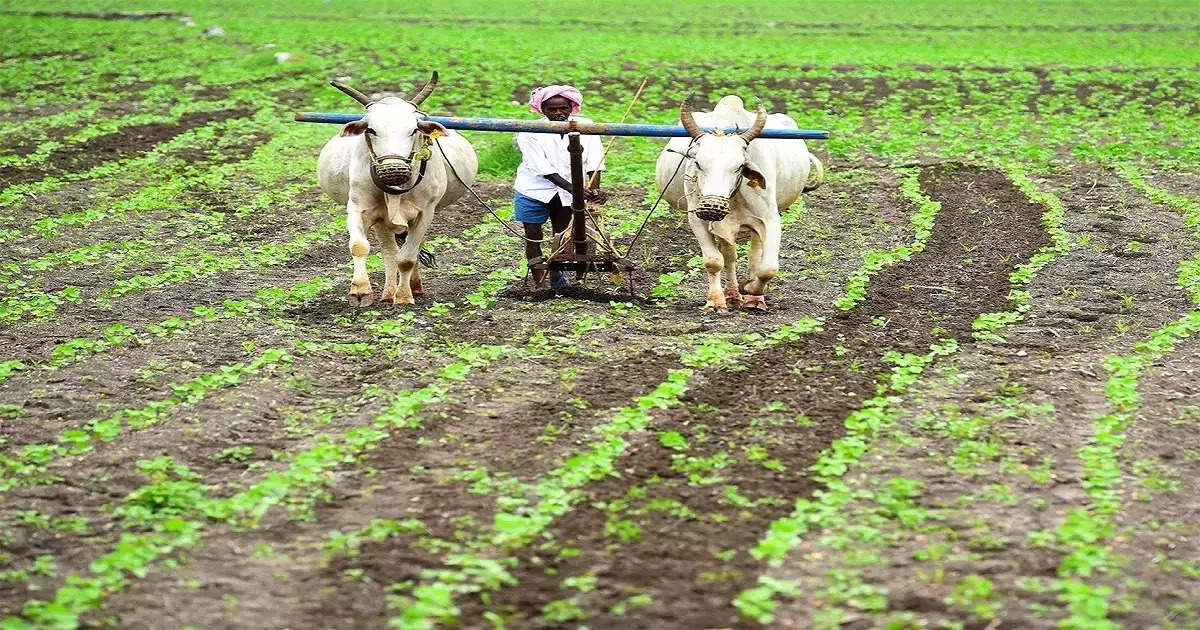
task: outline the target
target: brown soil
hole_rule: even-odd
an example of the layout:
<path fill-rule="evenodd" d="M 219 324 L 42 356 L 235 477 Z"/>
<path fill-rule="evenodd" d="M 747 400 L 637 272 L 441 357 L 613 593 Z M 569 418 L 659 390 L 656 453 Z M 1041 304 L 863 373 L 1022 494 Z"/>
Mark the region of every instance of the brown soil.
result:
<path fill-rule="evenodd" d="M 40 11 L 28 12 L 30 13 L 8 12 L 3 13 L 10 15 L 28 15 L 34 17 L 59 17 L 104 20 L 136 20 L 159 19 L 177 19 L 185 15 L 176 11 L 133 11 L 111 12 L 91 12 L 69 11 L 58 12 Z"/>
<path fill-rule="evenodd" d="M 22 167 L 6 166 L 0 167 L 0 187 L 38 180 L 51 175 L 86 171 L 100 164 L 140 156 L 161 143 L 189 130 L 209 124 L 250 115 L 250 110 L 235 109 L 212 112 L 198 112 L 182 115 L 177 122 L 142 125 L 91 139 L 77 145 L 62 147 L 54 151 L 45 163 Z"/>
<path fill-rule="evenodd" d="M 197 625 L 205 627 L 377 627 L 390 615 L 388 587 L 444 565 L 411 535 L 366 545 L 356 556 L 326 556 L 321 547 L 331 531 L 358 529 L 374 518 L 419 518 L 438 539 L 463 541 L 489 532 L 496 498 L 475 493 L 459 475 L 481 466 L 496 480 L 534 481 L 578 450 L 595 426 L 663 380 L 694 333 L 767 331 L 810 314 L 824 318 L 823 331 L 739 359 L 744 369 L 699 368 L 681 407 L 655 412 L 652 431 L 633 435 L 618 468 L 622 476 L 585 485 L 575 510 L 552 524 L 549 539 L 517 554 L 517 586 L 495 592 L 488 607 L 472 596 L 459 598 L 463 627 L 480 627 L 484 610 L 500 611 L 521 627 L 560 627 L 538 616 L 544 604 L 576 594 L 560 585 L 564 577 L 594 571 L 600 588 L 578 596 L 592 627 L 656 628 L 736 625 L 731 597 L 756 579 L 764 566 L 746 553 L 771 522 L 817 488 L 806 467 L 844 431 L 842 423 L 890 370 L 884 350 L 923 353 L 940 338 L 958 339 L 961 351 L 933 366 L 979 376 L 936 393 L 960 404 L 1017 381 L 1080 412 L 1052 428 L 1069 460 L 1104 400 L 1096 378 L 1016 356 L 1017 348 L 1054 357 L 1079 370 L 1094 369 L 1105 353 L 1141 337 L 1189 305 L 1171 286 L 1173 263 L 1185 255 L 1177 221 L 1156 226 L 1148 203 L 1110 177 L 1082 170 L 1076 179 L 1048 182 L 1069 207 L 1069 232 L 1092 234 L 1094 247 L 1077 249 L 1071 263 L 1056 263 L 1030 286 L 1036 306 L 1005 346 L 972 343 L 969 326 L 978 313 L 1008 310 L 1009 272 L 1048 242 L 1036 207 L 997 172 L 950 164 L 923 170 L 920 185 L 943 206 L 925 251 L 872 277 L 865 301 L 847 312 L 830 308 L 865 248 L 885 249 L 907 241 L 908 204 L 897 196 L 895 174 L 869 169 L 853 171 L 828 161 L 847 181 L 806 195 L 804 212 L 785 230 L 783 263 L 766 314 L 701 312 L 703 278 L 690 275 L 674 299 L 650 301 L 644 296 L 659 274 L 684 269 L 696 250 L 681 218 L 661 209 L 636 249 L 637 314 L 622 320 L 609 306 L 616 292 L 575 289 L 571 300 L 511 283 L 489 311 L 470 314 L 461 300 L 497 265 L 480 264 L 471 239 L 438 249 L 440 268 L 426 273 L 411 345 L 359 359 L 321 351 L 172 411 L 164 422 L 51 467 L 64 482 L 9 492 L 0 510 L 9 523 L 21 509 L 90 519 L 81 535 L 17 525 L 6 549 L 22 561 L 54 554 L 60 576 L 30 579 L 42 591 L 0 593 L 0 615 L 15 611 L 29 597 L 43 597 L 112 543 L 121 525 L 107 508 L 146 481 L 134 472 L 140 459 L 168 453 L 227 493 L 282 465 L 272 454 L 314 445 L 316 436 L 369 425 L 384 401 L 362 390 L 369 383 L 390 391 L 423 387 L 445 358 L 430 349 L 448 341 L 524 345 L 537 330 L 564 336 L 581 315 L 613 317 L 613 325 L 586 333 L 574 352 L 506 360 L 474 373 L 445 401 L 422 411 L 422 427 L 394 432 L 358 462 L 336 469 L 310 520 L 293 519 L 281 508 L 256 527 L 238 530 L 212 524 L 201 544 L 110 597 L 106 612 L 127 628 Z M 113 310 L 66 307 L 53 322 L 4 330 L 8 354 L 33 361 L 56 343 L 120 320 L 134 326 L 190 314 L 192 306 L 248 297 L 263 286 L 285 286 L 315 275 L 333 275 L 340 286 L 272 322 L 237 322 L 198 329 L 187 337 L 120 349 L 53 373 L 30 369 L 10 376 L 0 400 L 21 407 L 20 419 L 2 425 L 8 448 L 44 441 L 94 415 L 170 395 L 169 385 L 252 355 L 243 342 L 260 349 L 298 339 L 359 342 L 363 327 L 396 311 L 380 306 L 355 315 L 345 304 L 346 247 L 340 235 L 279 268 L 231 273 L 126 297 Z M 941 603 L 945 593 L 910 584 L 912 568 L 901 563 L 867 571 L 868 580 L 889 586 L 889 609 L 954 620 L 957 614 Z M 989 553 L 982 563 L 951 568 L 988 574 L 1005 593 L 1017 593 L 1016 577 L 1052 574 L 1057 554 L 1010 548 Z M 673 430 L 688 438 L 690 456 L 730 455 L 721 484 L 690 484 L 656 436 Z M 642 537 L 622 544 L 605 532 L 603 504 L 621 499 L 636 485 L 648 493 L 626 510 Z M 461 236 L 487 216 L 471 201 L 440 211 L 434 235 Z M 1185 401 L 1172 399 L 1170 386 L 1195 360 L 1186 355 L 1166 368 L 1146 403 L 1178 415 Z M 947 505 L 982 481 L 948 476 L 925 478 L 929 505 Z M 1194 595 L 1173 578 L 1132 572 L 1169 606 Z M 1187 436 L 1168 423 L 1130 437 L 1131 449 Z M 1131 315 L 1099 269 L 1116 269 L 1143 281 L 1120 284 L 1135 297 Z M 617 617 L 608 611 L 631 594 L 651 593 L 655 605 Z M 1076 477 L 1055 488 L 1054 508 L 1079 502 Z M 1054 523 L 1015 513 L 1006 521 L 1015 533 Z M 512 196 L 507 182 L 482 185 L 484 197 L 502 205 Z M 724 487 L 731 484 L 758 506 L 741 510 L 725 501 Z M 789 576 L 821 576 L 828 566 L 801 562 L 784 569 Z M 279 218 L 264 214 L 243 225 L 245 236 L 271 229 Z M 622 207 L 646 209 L 641 191 L 616 191 Z M 220 457 L 231 443 L 253 447 L 246 463 Z M 236 203 L 216 190 L 194 191 L 205 206 Z M 761 445 L 782 470 L 745 456 L 747 444 Z M 691 511 L 683 514 L 646 509 L 651 500 L 670 501 Z M 436 301 L 460 303 L 449 315 L 434 318 L 425 309 Z M 1181 522 L 1194 506 L 1183 500 L 1161 510 Z M 1043 444 L 1048 427 L 1029 425 L 1020 439 Z M 811 612 L 805 600 L 786 612 L 801 628 Z M 1004 624 L 1035 628 L 1040 621 L 1015 611 Z M 1159 449 L 1131 457 L 1186 458 L 1184 447 L 1172 455 Z M 1108 337 L 1132 319 L 1134 328 L 1116 344 Z M 1149 256 L 1127 251 L 1130 239 L 1143 243 Z M 714 563 L 712 552 L 737 551 L 728 562 Z M 315 196 L 301 201 L 310 210 L 327 203 Z M 581 549 L 577 557 L 556 557 L 565 548 Z M 1055 601 L 1022 593 L 1020 601 Z"/>
<path fill-rule="evenodd" d="M 971 322 L 978 313 L 1007 310 L 1008 273 L 1048 241 L 1040 227 L 1040 208 L 1031 204 L 998 173 L 958 166 L 923 173 L 922 186 L 942 207 L 926 251 L 873 277 L 868 298 L 852 310 L 827 314 L 823 331 L 744 359 L 745 372 L 706 371 L 687 396 L 688 407 L 656 414 L 655 430 L 674 430 L 686 435 L 700 424 L 707 427 L 703 451 L 734 448 L 752 434 L 765 404 L 776 401 L 816 422 L 810 427 L 776 427 L 760 438 L 772 444 L 770 455 L 786 463 L 787 471 L 774 472 L 753 461 L 740 461 L 722 474 L 750 499 L 777 498 L 783 501 L 739 514 L 722 501 L 721 486 L 688 485 L 687 476 L 671 468 L 670 451 L 650 441 L 641 441 L 620 466 L 623 479 L 596 484 L 572 513 L 554 528 L 554 539 L 564 546 L 585 549 L 579 557 L 557 564 L 553 575 L 543 570 L 547 557 L 516 574 L 521 584 L 498 597 L 499 608 L 528 612 L 569 594 L 558 589 L 562 577 L 593 571 L 604 587 L 582 597 L 590 611 L 605 611 L 633 591 L 652 594 L 654 611 L 635 620 L 601 615 L 588 617 L 600 627 L 689 628 L 731 624 L 737 616 L 728 603 L 737 592 L 753 583 L 758 561 L 743 553 L 721 568 L 730 574 L 718 583 L 696 580 L 710 565 L 713 552 L 750 548 L 772 520 L 792 510 L 787 498 L 807 496 L 816 486 L 802 471 L 844 430 L 841 420 L 874 392 L 876 380 L 889 369 L 876 347 L 923 354 L 937 338 L 949 337 L 968 342 Z M 664 514 L 640 522 L 641 542 L 623 544 L 617 552 L 603 551 L 614 539 L 596 525 L 605 521 L 605 512 L 591 508 L 621 499 L 630 485 L 645 483 L 653 499 L 674 498 L 700 516 L 681 520 Z M 720 523 L 704 516 L 716 513 L 732 517 Z M 871 322 L 876 316 L 888 320 L 883 328 Z M 709 405 L 713 412 L 698 412 L 693 405 Z M 968 255 L 966 244 L 980 247 Z M 930 333 L 934 325 L 946 332 Z"/>
<path fill-rule="evenodd" d="M 381 484 L 363 476 L 341 477 L 331 503 L 319 505 L 315 525 L 283 520 L 246 533 L 222 532 L 192 554 L 187 570 L 166 582 L 140 583 L 115 598 L 111 610 L 129 627 L 144 627 L 161 617 L 164 596 L 175 602 L 170 608 L 216 625 L 230 612 L 224 594 L 244 592 L 266 582 L 273 586 L 259 598 L 234 605 L 242 622 L 271 626 L 326 624 L 360 626 L 387 615 L 385 586 L 396 581 L 419 578 L 420 569 L 439 566 L 437 557 L 410 547 L 408 538 L 365 546 L 361 555 L 324 562 L 311 543 L 330 529 L 360 527 L 366 517 L 419 517 L 434 535 L 454 539 L 456 531 L 473 531 L 490 523 L 491 501 L 446 478 L 466 461 L 528 480 L 547 469 L 575 442 L 535 443 L 546 422 L 560 423 L 569 435 L 579 435 L 606 416 L 602 410 L 625 403 L 663 378 L 676 353 L 642 350 L 617 363 L 603 356 L 551 357 L 478 376 L 448 405 L 428 414 L 425 429 L 385 439 L 364 464 L 392 482 Z M 885 346 L 921 353 L 939 336 L 963 339 L 976 313 L 1007 309 L 1007 272 L 1045 242 L 1037 209 L 995 173 L 966 166 L 925 172 L 921 182 L 944 206 L 925 252 L 873 279 L 867 300 L 849 312 L 826 312 L 825 331 L 745 359 L 746 372 L 701 371 L 684 408 L 656 414 L 656 430 L 674 429 L 686 434 L 698 423 L 707 425 L 710 437 L 702 449 L 717 449 L 742 440 L 763 403 L 777 400 L 814 420 L 798 440 L 792 427 L 776 426 L 766 435 L 772 455 L 787 463 L 786 472 L 772 472 L 753 462 L 738 461 L 724 473 L 751 499 L 804 496 L 813 486 L 801 471 L 841 430 L 841 418 L 874 391 L 875 376 L 888 368 L 877 349 Z M 606 554 L 601 516 L 587 504 L 620 496 L 628 485 L 656 474 L 665 481 L 652 487 L 656 498 L 675 498 L 699 514 L 730 511 L 707 486 L 691 487 L 666 465 L 669 455 L 649 436 L 638 439 L 620 466 L 625 480 L 593 484 L 576 512 L 553 526 L 555 548 L 579 545 L 585 554 L 557 564 L 557 579 L 525 563 L 516 573 L 521 586 L 498 593 L 497 605 L 531 619 L 542 604 L 570 594 L 557 590 L 561 577 L 592 569 L 605 586 L 583 598 L 587 608 L 599 612 L 628 594 L 627 587 L 647 589 L 654 594 L 655 612 L 632 619 L 595 616 L 598 627 L 692 627 L 730 616 L 728 597 L 753 576 L 749 571 L 734 580 L 705 584 L 694 580 L 715 549 L 748 547 L 771 519 L 790 509 L 784 502 L 724 524 L 656 516 L 639 521 L 644 541 Z M 495 342 L 542 318 L 514 298 L 503 307 L 505 327 L 496 330 L 492 321 L 458 320 L 454 335 Z M 285 564 L 267 559 L 246 562 L 247 551 L 266 543 L 293 558 Z M 570 380 L 571 406 L 551 392 L 567 365 L 579 370 Z M 464 620 L 473 627 L 480 611 L 467 599 Z M 681 311 L 662 322 L 675 328 L 693 316 Z M 964 243 L 986 245 L 964 265 Z M 456 447 L 434 450 L 418 446 L 421 437 Z M 738 569 L 751 569 L 756 562 L 741 553 L 732 563 Z M 960 292 L 956 300 L 920 285 L 945 287 Z M 203 576 L 204 588 L 187 588 L 185 575 Z M 604 306 L 580 304 L 575 312 L 604 312 Z M 821 366 L 824 371 L 793 374 L 795 366 Z M 308 320 L 326 308 L 316 305 L 301 312 Z M 983 199 L 1010 212 L 988 214 Z M 370 579 L 345 581 L 347 569 Z M 269 577 L 287 565 L 288 580 Z M 337 392 L 336 377 L 320 386 Z M 871 321 L 875 316 L 888 319 L 882 329 Z M 206 470 L 203 458 L 188 461 Z M 785 318 L 803 314 L 791 307 Z M 948 332 L 932 334 L 934 324 Z M 356 373 L 371 373 L 369 363 Z"/>
<path fill-rule="evenodd" d="M 1055 591 L 1029 591 L 1020 580 L 1024 578 L 1056 580 L 1061 550 L 1036 548 L 1025 543 L 1028 532 L 1058 527 L 1067 512 L 1089 504 L 1081 485 L 1083 473 L 1077 450 L 1089 442 L 1095 418 L 1106 413 L 1102 361 L 1110 354 L 1127 352 L 1148 333 L 1185 313 L 1191 306 L 1173 282 L 1175 263 L 1190 256 L 1193 248 L 1178 215 L 1143 198 L 1111 174 L 1078 164 L 1071 175 L 1041 178 L 1038 185 L 1055 193 L 1067 207 L 1064 227 L 1074 240 L 1088 237 L 1088 245 L 1074 245 L 1069 256 L 1054 261 L 1031 281 L 1031 310 L 1026 319 L 1012 328 L 1006 343 L 966 345 L 921 385 L 922 395 L 911 397 L 899 429 L 910 437 L 882 445 L 850 480 L 852 489 L 899 475 L 924 483 L 918 505 L 943 511 L 951 535 L 907 537 L 889 552 L 889 562 L 864 568 L 864 580 L 885 590 L 889 612 L 915 612 L 930 623 L 971 621 L 967 627 L 1057 628 L 1059 617 L 1030 615 L 1030 606 L 1060 607 Z M 1149 504 L 1134 498 L 1137 482 L 1129 481 L 1128 516 L 1122 518 L 1114 551 L 1147 560 L 1126 565 L 1122 574 L 1095 578 L 1120 592 L 1137 596 L 1138 609 L 1114 616 L 1128 627 L 1151 627 L 1172 616 L 1167 607 L 1193 596 L 1192 583 L 1154 567 L 1145 552 L 1166 535 L 1179 547 L 1179 559 L 1191 551 L 1187 528 L 1138 533 L 1148 526 L 1133 515 L 1145 512 L 1161 522 L 1182 518 L 1192 507 L 1186 487 L 1178 493 L 1153 492 Z M 1173 478 L 1186 480 L 1197 453 L 1194 442 L 1183 435 L 1189 424 L 1170 424 L 1193 397 L 1181 371 L 1194 364 L 1191 341 L 1141 384 L 1145 398 L 1121 456 L 1126 468 L 1137 458 L 1160 457 Z M 958 445 L 922 424 L 933 415 L 951 409 L 964 416 L 987 416 L 1003 403 L 1051 404 L 1056 411 L 1048 417 L 1012 417 L 995 422 L 980 439 L 997 440 L 1021 454 L 1018 472 L 991 462 L 975 475 L 954 471 L 943 464 Z M 783 606 L 779 618 L 804 628 L 821 606 L 811 589 L 823 581 L 834 560 L 810 542 L 773 576 L 799 579 L 808 594 Z M 994 623 L 976 618 L 944 602 L 954 586 L 971 573 L 993 581 L 1002 612 Z M 949 545 L 940 582 L 927 578 L 935 565 L 915 561 L 912 556 L 945 540 Z M 1017 499 L 1011 503 L 964 500 L 996 484 L 1011 488 Z M 1041 465 L 1049 457 L 1055 476 L 1042 485 L 1019 471 Z M 1126 245 L 1132 236 L 1146 240 L 1148 256 L 1126 257 Z M 1127 308 L 1116 291 L 1135 296 Z M 1124 582 L 1126 577 L 1147 583 L 1135 588 Z"/>

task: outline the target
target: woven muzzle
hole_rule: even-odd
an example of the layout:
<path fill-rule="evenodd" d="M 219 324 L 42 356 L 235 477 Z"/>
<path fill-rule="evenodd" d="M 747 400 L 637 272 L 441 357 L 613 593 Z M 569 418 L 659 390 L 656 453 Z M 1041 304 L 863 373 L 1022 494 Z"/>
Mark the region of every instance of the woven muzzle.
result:
<path fill-rule="evenodd" d="M 713 195 L 706 195 L 701 197 L 695 211 L 696 216 L 702 220 L 711 221 L 719 221 L 725 218 L 729 211 L 729 198 Z"/>
<path fill-rule="evenodd" d="M 412 173 L 412 164 L 410 160 L 393 156 L 388 156 L 371 161 L 372 176 L 377 184 L 392 187 L 400 187 L 407 183 Z"/>

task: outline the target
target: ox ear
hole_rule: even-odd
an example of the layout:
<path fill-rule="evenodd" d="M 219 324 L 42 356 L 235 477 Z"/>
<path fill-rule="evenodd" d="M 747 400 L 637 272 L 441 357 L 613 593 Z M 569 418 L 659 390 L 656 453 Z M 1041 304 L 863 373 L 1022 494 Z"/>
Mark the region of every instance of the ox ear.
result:
<path fill-rule="evenodd" d="M 753 188 L 766 188 L 766 181 L 760 170 L 757 166 L 748 161 L 742 168 L 742 175 L 746 180 L 748 185 Z"/>
<path fill-rule="evenodd" d="M 343 137 L 358 135 L 362 134 L 367 127 L 367 122 L 364 120 L 360 120 L 348 123 L 342 128 L 342 129 L 339 135 Z"/>
<path fill-rule="evenodd" d="M 434 121 L 422 120 L 417 123 L 417 127 L 420 132 L 427 135 L 437 134 L 438 135 L 446 135 L 447 129 L 441 124 Z"/>

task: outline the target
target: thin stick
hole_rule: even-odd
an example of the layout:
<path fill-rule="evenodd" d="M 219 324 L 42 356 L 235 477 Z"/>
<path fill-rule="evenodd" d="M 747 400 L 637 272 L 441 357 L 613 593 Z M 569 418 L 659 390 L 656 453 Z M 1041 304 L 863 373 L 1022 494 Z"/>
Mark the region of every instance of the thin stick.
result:
<path fill-rule="evenodd" d="M 619 121 L 618 124 L 624 123 L 641 94 L 648 81 L 648 76 L 643 78 L 643 80 L 640 85 Z M 601 162 L 606 158 L 617 138 L 616 136 L 611 137 L 603 154 Z M 598 170 L 593 172 L 593 174 L 589 187 L 594 187 L 599 174 Z"/>
<path fill-rule="evenodd" d="M 597 232 L 604 241 L 600 244 L 604 246 L 615 255 L 617 252 L 615 247 L 608 238 L 596 217 L 589 208 L 587 214 Z M 623 123 L 627 118 L 631 112 L 632 108 L 639 98 L 650 77 L 646 76 L 641 83 L 632 98 L 625 111 L 621 117 L 618 124 Z M 603 163 L 613 146 L 617 138 L 614 135 L 609 141 L 602 156 L 601 162 Z M 600 170 L 595 170 L 592 175 L 589 187 L 594 187 L 600 174 Z"/>

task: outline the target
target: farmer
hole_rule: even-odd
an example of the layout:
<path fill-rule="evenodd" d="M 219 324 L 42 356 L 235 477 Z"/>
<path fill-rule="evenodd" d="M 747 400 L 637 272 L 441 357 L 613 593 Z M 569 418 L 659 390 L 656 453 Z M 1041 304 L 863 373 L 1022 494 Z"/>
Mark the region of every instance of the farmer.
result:
<path fill-rule="evenodd" d="M 548 133 L 517 133 L 516 144 L 523 157 L 514 182 L 514 217 L 524 223 L 527 261 L 542 257 L 540 242 L 543 238 L 543 225 L 549 218 L 554 233 L 560 233 L 567 228 L 571 215 L 570 159 L 566 134 Z M 550 121 L 576 120 L 590 123 L 590 119 L 575 116 L 582 104 L 582 96 L 578 89 L 565 85 L 550 85 L 533 90 L 529 103 L 531 111 L 541 114 Z M 581 140 L 583 151 L 583 164 L 587 179 L 585 191 L 586 201 L 601 204 L 605 198 L 599 189 L 599 172 L 604 170 L 602 144 L 596 135 L 582 135 Z M 548 280 L 545 271 L 534 271 L 534 280 L 538 288 L 561 287 L 567 283 L 560 272 L 552 272 Z"/>

